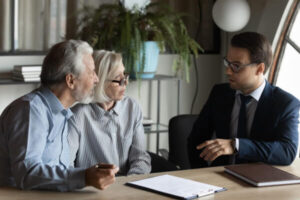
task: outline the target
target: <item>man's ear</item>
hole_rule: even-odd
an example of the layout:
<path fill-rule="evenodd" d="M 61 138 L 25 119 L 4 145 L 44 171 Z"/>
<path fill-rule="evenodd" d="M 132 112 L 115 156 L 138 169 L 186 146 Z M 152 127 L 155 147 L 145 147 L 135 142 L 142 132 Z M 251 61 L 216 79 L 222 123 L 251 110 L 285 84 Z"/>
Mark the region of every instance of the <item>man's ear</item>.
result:
<path fill-rule="evenodd" d="M 65 80 L 66 78 L 66 83 L 69 88 L 73 90 L 75 87 L 75 76 L 72 74 L 67 74 Z"/>
<path fill-rule="evenodd" d="M 257 72 L 256 71 L 257 75 L 262 74 L 264 74 L 265 68 L 265 64 L 264 63 L 260 63 L 259 65 L 258 63 Z"/>

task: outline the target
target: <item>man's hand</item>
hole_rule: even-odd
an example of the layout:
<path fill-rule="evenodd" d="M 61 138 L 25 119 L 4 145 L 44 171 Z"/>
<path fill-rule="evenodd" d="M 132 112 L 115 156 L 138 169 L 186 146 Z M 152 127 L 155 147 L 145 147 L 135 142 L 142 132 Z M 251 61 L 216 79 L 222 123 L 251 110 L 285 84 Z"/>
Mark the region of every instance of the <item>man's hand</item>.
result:
<path fill-rule="evenodd" d="M 233 140 L 231 139 L 216 139 L 212 140 L 208 140 L 201 144 L 196 147 L 199 150 L 203 148 L 204 148 L 201 153 L 200 156 L 202 158 L 207 161 L 213 161 L 220 156 L 225 155 L 230 155 L 234 153 Z"/>
<path fill-rule="evenodd" d="M 90 168 L 86 169 L 85 174 L 85 178 L 86 186 L 93 186 L 97 188 L 102 190 L 107 188 L 110 184 L 114 183 L 115 179 L 115 175 L 119 170 L 119 168 L 114 165 L 108 164 L 99 164 Z"/>

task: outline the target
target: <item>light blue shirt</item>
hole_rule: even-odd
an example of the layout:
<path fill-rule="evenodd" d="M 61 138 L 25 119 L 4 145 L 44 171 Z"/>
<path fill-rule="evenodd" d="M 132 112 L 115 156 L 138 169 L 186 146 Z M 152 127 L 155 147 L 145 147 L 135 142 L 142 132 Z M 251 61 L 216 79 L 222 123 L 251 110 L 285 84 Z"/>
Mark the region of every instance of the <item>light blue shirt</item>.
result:
<path fill-rule="evenodd" d="M 71 109 L 65 109 L 57 98 L 49 89 L 42 87 L 16 100 L 7 107 L 3 112 L 0 118 L 0 186 L 16 186 L 23 189 L 47 189 L 63 191 L 67 191 L 85 187 L 85 170 L 82 168 L 75 168 L 69 167 L 70 161 L 69 155 L 70 153 L 67 140 L 68 128 L 68 120 L 72 115 Z"/>
<path fill-rule="evenodd" d="M 266 84 L 266 80 L 264 80 L 262 84 L 259 87 L 249 94 L 252 98 L 248 104 L 246 106 L 247 125 L 246 128 L 247 132 L 247 136 L 249 136 L 254 118 L 254 117 L 258 102 L 264 89 Z M 236 91 L 235 100 L 231 117 L 231 132 L 232 138 L 236 138 L 235 141 L 236 149 L 239 150 L 239 141 L 237 137 L 237 132 L 239 115 L 240 107 L 241 103 L 239 94 L 243 94 L 242 93 L 241 91 Z"/>

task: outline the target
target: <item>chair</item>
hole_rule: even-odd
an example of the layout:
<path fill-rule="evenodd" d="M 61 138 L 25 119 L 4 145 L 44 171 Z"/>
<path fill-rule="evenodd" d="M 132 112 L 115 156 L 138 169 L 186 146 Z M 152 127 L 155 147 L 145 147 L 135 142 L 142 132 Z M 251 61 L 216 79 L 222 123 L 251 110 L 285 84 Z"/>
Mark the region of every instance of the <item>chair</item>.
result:
<path fill-rule="evenodd" d="M 152 165 L 151 173 L 161 172 L 170 171 L 178 170 L 178 169 L 175 164 L 174 164 L 170 162 L 164 158 L 154 153 L 148 151 L 149 154 L 151 158 L 151 167 Z"/>
<path fill-rule="evenodd" d="M 168 160 L 176 165 L 181 169 L 190 169 L 190 165 L 188 156 L 187 145 L 187 139 L 192 130 L 194 122 L 195 122 L 198 116 L 199 115 L 187 114 L 185 115 L 179 115 L 174 117 L 170 119 L 169 124 L 169 153 Z"/>

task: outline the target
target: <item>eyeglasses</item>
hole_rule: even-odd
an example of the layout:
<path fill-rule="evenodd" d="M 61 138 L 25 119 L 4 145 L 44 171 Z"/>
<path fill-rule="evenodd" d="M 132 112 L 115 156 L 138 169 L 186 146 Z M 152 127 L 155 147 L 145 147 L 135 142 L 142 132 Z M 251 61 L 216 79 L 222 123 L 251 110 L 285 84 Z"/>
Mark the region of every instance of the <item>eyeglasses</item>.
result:
<path fill-rule="evenodd" d="M 119 80 L 111 80 L 109 81 L 117 83 L 120 85 L 118 86 L 123 86 L 128 84 L 129 79 L 129 75 L 127 74 L 125 74 L 123 79 Z"/>
<path fill-rule="evenodd" d="M 230 67 L 230 68 L 234 73 L 238 73 L 242 68 L 252 65 L 256 64 L 257 63 L 253 63 L 245 64 L 241 65 L 229 62 L 224 56 L 223 61 L 225 67 Z"/>

